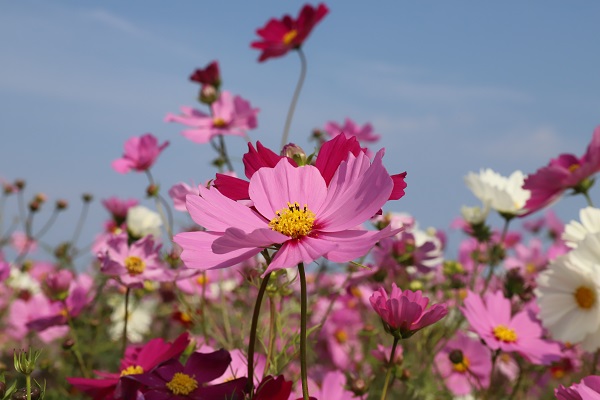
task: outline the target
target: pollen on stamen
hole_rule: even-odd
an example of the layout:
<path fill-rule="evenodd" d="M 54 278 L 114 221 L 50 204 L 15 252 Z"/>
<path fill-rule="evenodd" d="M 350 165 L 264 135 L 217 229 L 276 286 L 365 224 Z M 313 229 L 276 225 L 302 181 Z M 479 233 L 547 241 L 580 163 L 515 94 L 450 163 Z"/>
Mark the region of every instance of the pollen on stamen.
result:
<path fill-rule="evenodd" d="M 315 218 L 315 214 L 305 205 L 301 208 L 299 204 L 296 202 L 292 204 L 288 202 L 287 207 L 280 210 L 275 213 L 276 215 L 269 223 L 270 228 L 285 235 L 296 239 L 310 234 L 314 225 Z"/>

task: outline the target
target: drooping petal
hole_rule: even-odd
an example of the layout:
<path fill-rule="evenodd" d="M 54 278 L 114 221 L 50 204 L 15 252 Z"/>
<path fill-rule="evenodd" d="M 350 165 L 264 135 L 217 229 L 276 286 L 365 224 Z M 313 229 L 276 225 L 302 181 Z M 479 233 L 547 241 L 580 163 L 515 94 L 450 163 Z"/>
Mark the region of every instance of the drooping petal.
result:
<path fill-rule="evenodd" d="M 334 249 L 338 244 L 309 237 L 304 237 L 300 240 L 292 239 L 288 241 L 280 248 L 263 276 L 267 273 L 284 268 L 291 268 L 296 266 L 301 262 L 307 264 L 317 259 Z"/>
<path fill-rule="evenodd" d="M 188 359 L 184 368 L 184 373 L 191 376 L 194 376 L 198 383 L 202 384 L 210 382 L 218 378 L 224 374 L 232 360 L 229 352 L 223 349 L 221 349 L 211 353 L 194 352 Z"/>
<path fill-rule="evenodd" d="M 248 190 L 249 186 L 249 182 L 233 176 L 217 173 L 216 178 L 213 182 L 213 186 L 219 190 L 222 194 L 229 198 L 233 200 L 245 200 L 249 199 L 249 195 Z"/>
<path fill-rule="evenodd" d="M 257 230 L 247 233 L 237 228 L 228 228 L 223 235 L 223 236 L 215 240 L 212 246 L 212 250 L 217 254 L 223 254 L 231 252 L 241 248 L 265 248 L 273 244 L 277 244 L 282 243 L 289 239 L 289 237 L 280 233 L 267 228 Z"/>
<path fill-rule="evenodd" d="M 346 262 L 354 260 L 367 254 L 374 245 L 383 238 L 391 236 L 401 231 L 402 229 L 393 230 L 388 226 L 380 231 L 356 230 L 348 230 L 336 232 L 319 232 L 318 239 L 338 244 L 336 248 L 325 255 L 326 258 L 334 262 Z"/>
<path fill-rule="evenodd" d="M 252 249 L 243 248 L 224 254 L 215 254 L 212 249 L 213 242 L 224 234 L 223 233 L 207 232 L 185 232 L 175 235 L 173 240 L 183 248 L 181 259 L 188 268 L 203 270 L 225 268 L 235 265 L 250 258 L 259 253 L 263 249 L 257 248 L 250 248 Z"/>
<path fill-rule="evenodd" d="M 356 157 L 362 152 L 362 150 L 358 141 L 355 137 L 348 138 L 343 135 L 338 135 L 333 139 L 328 141 L 323 144 L 319 152 L 315 165 L 321 173 L 327 185 L 328 185 L 342 162 L 346 160 L 350 153 Z"/>

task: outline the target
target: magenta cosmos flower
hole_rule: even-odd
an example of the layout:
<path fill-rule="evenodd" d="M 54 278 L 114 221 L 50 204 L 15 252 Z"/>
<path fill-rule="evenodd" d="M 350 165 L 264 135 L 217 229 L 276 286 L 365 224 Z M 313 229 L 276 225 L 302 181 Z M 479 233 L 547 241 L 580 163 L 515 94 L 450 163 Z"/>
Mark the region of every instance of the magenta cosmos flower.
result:
<path fill-rule="evenodd" d="M 418 331 L 438 321 L 446 315 L 448 311 L 446 305 L 442 304 L 436 304 L 427 309 L 429 301 L 428 297 L 423 297 L 421 291 L 414 292 L 410 290 L 403 291 L 397 287 L 395 283 L 392 283 L 392 290 L 389 296 L 386 291 L 382 288 L 372 294 L 370 300 L 372 307 L 379 315 L 384 323 L 385 328 L 396 337 L 401 339 L 408 338 Z"/>
<path fill-rule="evenodd" d="M 530 214 L 543 208 L 559 198 L 563 192 L 569 189 L 573 189 L 577 191 L 587 190 L 586 185 L 592 184 L 588 179 L 593 175 L 600 171 L 600 126 L 594 130 L 592 139 L 584 155 L 580 158 L 571 154 L 561 154 L 556 159 L 552 159 L 547 166 L 541 168 L 533 174 L 529 175 L 524 182 L 523 188 L 531 191 L 531 195 L 524 207 L 527 211 L 523 216 Z"/>
<path fill-rule="evenodd" d="M 445 345 L 441 352 L 435 356 L 435 361 L 440 374 L 449 390 L 455 395 L 460 396 L 466 395 L 472 392 L 473 388 L 480 390 L 489 386 L 492 367 L 491 356 L 490 350 L 478 340 L 471 339 L 461 332 L 458 332 L 456 336 Z"/>
<path fill-rule="evenodd" d="M 128 375 L 125 379 L 140 383 L 145 400 L 185 400 L 189 399 L 202 400 L 214 399 L 231 400 L 243 400 L 247 378 L 243 377 L 219 384 L 211 385 L 207 384 L 223 375 L 229 366 L 232 359 L 226 350 L 222 349 L 211 353 L 194 352 L 183 366 L 177 359 L 171 359 L 152 371 L 144 374 Z"/>
<path fill-rule="evenodd" d="M 207 85 L 218 89 L 221 83 L 221 79 L 219 65 L 217 61 L 212 61 L 203 69 L 196 69 L 190 77 L 191 81 L 199 83 L 203 86 Z"/>
<path fill-rule="evenodd" d="M 100 371 L 94 371 L 101 378 L 97 379 L 80 378 L 76 377 L 67 378 L 68 382 L 82 392 L 90 396 L 95 400 L 111 400 L 117 398 L 121 398 L 128 399 L 135 398 L 135 394 L 139 385 L 135 381 L 128 379 L 121 379 L 124 377 L 139 374 L 150 371 L 162 363 L 173 358 L 177 358 L 181 355 L 188 345 L 190 341 L 188 333 L 183 333 L 172 343 L 166 343 L 163 339 L 159 338 L 153 339 L 143 346 L 128 346 L 120 365 L 120 373 L 112 373 Z"/>
<path fill-rule="evenodd" d="M 308 4 L 304 5 L 297 19 L 293 19 L 290 15 L 285 15 L 280 19 L 270 19 L 265 26 L 255 31 L 262 39 L 252 43 L 251 47 L 262 51 L 258 61 L 262 62 L 268 59 L 282 56 L 291 50 L 299 48 L 310 34 L 315 25 L 321 21 L 329 11 L 326 5 L 321 3 L 316 8 Z"/>
<path fill-rule="evenodd" d="M 350 155 L 347 160 L 341 162 L 328 187 L 319 170 L 313 166 L 294 167 L 285 159 L 280 160 L 274 168 L 262 168 L 255 172 L 249 182 L 249 198 L 254 206 L 250 208 L 227 197 L 213 187 L 209 189 L 199 186 L 200 196 L 187 196 L 187 208 L 193 220 L 207 231 L 179 233 L 173 240 L 183 248 L 181 258 L 187 267 L 204 270 L 232 266 L 257 254 L 266 248 L 276 246 L 278 250 L 265 273 L 280 269 L 293 267 L 301 262 L 309 263 L 323 256 L 333 262 L 348 262 L 367 253 L 370 248 L 382 238 L 397 233 L 389 227 L 381 231 L 367 231 L 357 227 L 372 217 L 389 198 L 394 186 L 393 180 L 382 165 L 384 151 L 380 149 L 371 164 L 367 156 L 362 152 L 356 157 Z"/>
<path fill-rule="evenodd" d="M 328 187 L 340 165 L 344 161 L 351 155 L 358 157 L 360 153 L 367 153 L 361 148 L 357 139 L 353 137 L 348 138 L 344 135 L 339 135 L 333 139 L 326 142 L 322 145 L 314 165 L 320 172 Z M 256 171 L 263 167 L 272 168 L 282 159 L 287 159 L 291 165 L 298 166 L 292 158 L 278 155 L 258 142 L 256 148 L 250 143 L 248 144 L 249 150 L 243 157 L 246 178 L 250 179 Z M 217 178 L 214 182 L 214 186 L 224 195 L 234 200 L 249 200 L 249 182 L 227 174 L 217 174 Z M 389 200 L 397 200 L 404 196 L 404 190 L 407 185 L 405 181 L 406 172 L 391 175 L 394 185 Z"/>
<path fill-rule="evenodd" d="M 101 262 L 101 272 L 115 278 L 127 287 L 142 287 L 144 280 L 159 281 L 163 281 L 171 278 L 160 261 L 159 253 L 160 245 L 155 247 L 151 234 L 128 245 L 128 237 L 124 232 L 122 234 L 112 236 L 107 242 L 105 252 L 98 255 L 98 257 Z"/>
<path fill-rule="evenodd" d="M 372 125 L 370 123 L 360 126 L 349 118 L 346 118 L 343 125 L 341 125 L 333 121 L 327 122 L 324 127 L 324 131 L 331 137 L 334 137 L 342 133 L 346 135 L 346 137 L 356 137 L 361 142 L 365 142 L 370 143 L 378 141 L 380 139 L 380 135 L 374 133 Z"/>
<path fill-rule="evenodd" d="M 492 350 L 501 350 L 505 352 L 517 352 L 534 364 L 550 365 L 554 361 L 561 359 L 560 346 L 556 343 L 542 339 L 543 331 L 541 325 L 534 319 L 529 311 L 523 310 L 511 317 L 511 302 L 503 296 L 502 292 L 486 293 L 483 300 L 479 295 L 469 291 L 461 310 L 474 330 Z"/>
<path fill-rule="evenodd" d="M 158 139 L 149 133 L 138 137 L 133 137 L 127 140 L 124 146 L 125 150 L 122 158 L 113 161 L 112 168 L 118 172 L 124 174 L 132 170 L 139 172 L 147 171 L 154 163 L 162 151 L 168 146 L 169 142 L 167 141 L 160 145 L 158 143 Z"/>
<path fill-rule="evenodd" d="M 230 92 L 224 91 L 220 96 L 218 100 L 211 104 L 212 115 L 209 115 L 190 107 L 181 107 L 182 115 L 168 114 L 165 118 L 165 122 L 177 122 L 192 128 L 182 131 L 182 135 L 194 142 L 199 143 L 207 143 L 214 137 L 218 135 L 227 135 L 244 136 L 248 130 L 253 129 L 257 127 L 257 116 L 259 109 L 251 107 L 250 103 L 239 96 L 232 96 Z"/>

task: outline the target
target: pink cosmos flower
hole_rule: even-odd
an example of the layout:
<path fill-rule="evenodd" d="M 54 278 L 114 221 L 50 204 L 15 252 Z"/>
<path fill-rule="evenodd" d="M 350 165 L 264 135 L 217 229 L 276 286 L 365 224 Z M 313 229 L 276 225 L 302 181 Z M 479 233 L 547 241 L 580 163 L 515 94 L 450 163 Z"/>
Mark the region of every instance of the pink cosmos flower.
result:
<path fill-rule="evenodd" d="M 177 122 L 192 128 L 183 131 L 182 135 L 194 142 L 199 143 L 207 143 L 214 137 L 218 135 L 227 135 L 244 136 L 248 130 L 253 129 L 257 127 L 257 116 L 259 109 L 251 107 L 250 103 L 239 96 L 232 96 L 230 92 L 224 91 L 221 95 L 218 100 L 211 104 L 212 115 L 209 115 L 190 107 L 181 107 L 182 115 L 167 114 L 165 118 L 165 122 Z"/>
<path fill-rule="evenodd" d="M 112 236 L 107 242 L 106 251 L 98 255 L 101 264 L 101 272 L 110 276 L 114 277 L 127 287 L 142 287 L 145 280 L 162 281 L 170 280 L 171 277 L 164 268 L 159 257 L 159 253 L 160 245 L 155 247 L 151 234 L 129 245 L 127 235 L 123 233 L 121 234 Z"/>
<path fill-rule="evenodd" d="M 355 137 L 347 138 L 343 135 L 339 135 L 333 139 L 326 142 L 322 145 L 314 165 L 320 172 L 328 187 L 333 177 L 342 162 L 347 160 L 350 155 L 358 157 L 360 153 L 367 153 L 360 145 Z M 258 142 L 256 148 L 250 143 L 248 144 L 249 150 L 243 157 L 246 178 L 250 179 L 256 171 L 263 167 L 272 168 L 282 159 L 287 159 L 292 166 L 298 166 L 292 158 L 278 155 Z M 229 175 L 217 174 L 217 178 L 214 182 L 214 186 L 224 195 L 234 200 L 249 200 L 248 186 L 249 182 Z M 390 176 L 395 184 L 388 200 L 397 200 L 404 196 L 406 172 Z"/>
<path fill-rule="evenodd" d="M 183 333 L 172 343 L 167 343 L 161 338 L 152 339 L 143 346 L 128 346 L 120 365 L 120 373 L 114 373 L 99 371 L 94 371 L 100 379 L 93 379 L 73 377 L 67 378 L 68 382 L 82 392 L 90 396 L 95 400 L 111 400 L 119 398 L 130 399 L 137 391 L 139 385 L 134 380 L 122 378 L 153 370 L 157 366 L 166 361 L 180 356 L 189 344 L 190 340 L 188 333 Z"/>
<path fill-rule="evenodd" d="M 110 198 L 102 200 L 102 204 L 106 210 L 110 212 L 113 219 L 117 226 L 121 225 L 126 219 L 128 210 L 132 207 L 138 205 L 139 203 L 137 199 L 120 199 L 116 197 L 110 197 Z"/>
<path fill-rule="evenodd" d="M 197 400 L 222 399 L 243 400 L 247 379 L 243 377 L 220 384 L 206 385 L 224 374 L 232 359 L 226 350 L 221 349 L 211 353 L 194 352 L 183 366 L 176 358 L 167 361 L 151 372 L 133 375 L 129 375 L 124 379 L 136 381 L 141 384 L 145 397 L 154 400 L 180 400 L 193 399 Z"/>
<path fill-rule="evenodd" d="M 291 50 L 299 48 L 310 34 L 315 25 L 321 21 L 329 11 L 326 5 L 322 3 L 315 8 L 308 4 L 304 5 L 297 19 L 293 19 L 290 15 L 284 15 L 282 19 L 270 19 L 265 26 L 255 31 L 261 37 L 261 41 L 256 41 L 251 44 L 251 47 L 262 51 L 258 61 L 262 62 L 270 58 L 274 58 L 282 56 Z"/>
<path fill-rule="evenodd" d="M 370 123 L 360 126 L 349 118 L 346 118 L 343 125 L 341 125 L 333 121 L 327 122 L 324 127 L 324 131 L 332 138 L 342 133 L 343 133 L 348 137 L 356 137 L 358 141 L 365 143 L 372 143 L 377 141 L 380 139 L 380 135 L 374 133 L 372 125 Z"/>
<path fill-rule="evenodd" d="M 208 231 L 179 233 L 173 240 L 183 248 L 181 258 L 187 267 L 204 270 L 232 266 L 257 254 L 265 248 L 277 245 L 278 249 L 266 273 L 279 269 L 293 267 L 301 262 L 309 263 L 323 257 L 335 262 L 347 262 L 365 254 L 380 239 L 397 233 L 388 227 L 380 231 L 369 231 L 355 228 L 374 215 L 389 198 L 394 186 L 393 180 L 382 165 L 383 149 L 377 153 L 372 164 L 363 152 L 357 156 L 351 155 L 340 164 L 328 187 L 318 168 L 309 165 L 298 168 L 291 165 L 287 159 L 280 160 L 274 168 L 261 168 L 252 175 L 249 184 L 249 196 L 255 208 L 250 208 L 230 199 L 213 187 L 209 189 L 200 187 L 200 196 L 187 196 L 187 208 L 194 221 Z"/>
<path fill-rule="evenodd" d="M 167 141 L 160 145 L 156 137 L 149 133 L 137 137 L 132 137 L 125 142 L 125 152 L 122 158 L 113 161 L 112 166 L 115 171 L 124 174 L 132 170 L 139 172 L 147 171 L 154 163 L 162 151 L 168 146 L 169 142 Z"/>
<path fill-rule="evenodd" d="M 480 389 L 487 388 L 490 383 L 490 378 L 492 369 L 491 354 L 490 350 L 478 340 L 471 339 L 460 331 L 456 336 L 445 345 L 441 352 L 435 356 L 435 360 L 437 367 L 449 390 L 455 395 L 459 396 L 466 395 L 472 392 L 473 388 Z"/>
<path fill-rule="evenodd" d="M 187 184 L 183 182 L 181 182 L 174 185 L 169 189 L 168 193 L 172 200 L 174 208 L 179 211 L 187 211 L 185 204 L 185 199 L 188 194 L 198 195 L 198 190 Z"/>
<path fill-rule="evenodd" d="M 503 296 L 502 292 L 486 293 L 483 299 L 478 295 L 469 291 L 461 310 L 474 330 L 488 346 L 491 350 L 501 350 L 505 352 L 517 352 L 534 364 L 548 365 L 561 358 L 560 346 L 556 343 L 542 339 L 543 329 L 537 320 L 526 309 L 511 316 L 511 302 Z"/>
<path fill-rule="evenodd" d="M 15 250 L 19 253 L 30 253 L 28 254 L 34 253 L 37 249 L 37 242 L 32 238 L 28 238 L 24 232 L 14 232 L 11 236 L 11 244 Z"/>
<path fill-rule="evenodd" d="M 445 304 L 436 304 L 427 309 L 429 302 L 429 298 L 423 297 L 421 291 L 414 292 L 410 290 L 403 291 L 397 287 L 395 283 L 392 283 L 392 290 L 389 296 L 386 291 L 382 288 L 372 294 L 370 301 L 373 308 L 380 316 L 387 330 L 395 336 L 398 334 L 400 338 L 407 338 L 413 335 L 417 331 L 437 322 L 447 314 L 448 310 Z"/>
<path fill-rule="evenodd" d="M 592 375 L 586 377 L 579 383 L 566 388 L 561 385 L 555 391 L 555 395 L 558 400 L 600 400 L 600 376 Z"/>
<path fill-rule="evenodd" d="M 8 312 L 7 325 L 5 331 L 8 335 L 17 340 L 22 340 L 30 333 L 36 333 L 44 343 L 49 343 L 58 338 L 64 337 L 68 332 L 69 328 L 66 326 L 53 326 L 46 329 L 38 329 L 29 325 L 32 322 L 41 318 L 45 318 L 59 314 L 62 310 L 62 306 L 59 302 L 52 303 L 42 294 L 36 294 L 27 299 L 17 299 L 11 302 Z"/>
<path fill-rule="evenodd" d="M 526 203 L 524 207 L 527 211 L 523 216 L 528 215 L 545 207 L 559 198 L 563 192 L 569 189 L 580 190 L 582 185 L 593 175 L 600 171 L 600 125 L 594 131 L 592 139 L 584 155 L 580 158 L 571 154 L 561 154 L 556 158 L 551 160 L 548 165 L 539 169 L 533 174 L 529 175 L 525 180 L 523 188 L 531 191 L 531 196 Z"/>

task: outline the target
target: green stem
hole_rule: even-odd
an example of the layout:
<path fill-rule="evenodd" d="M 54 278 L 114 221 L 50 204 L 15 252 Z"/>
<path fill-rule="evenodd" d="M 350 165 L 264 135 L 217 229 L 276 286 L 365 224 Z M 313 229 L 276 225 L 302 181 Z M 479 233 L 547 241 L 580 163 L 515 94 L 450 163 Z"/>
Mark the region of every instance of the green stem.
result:
<path fill-rule="evenodd" d="M 273 296 L 269 296 L 270 313 L 270 317 L 269 340 L 269 344 L 265 366 L 263 376 L 267 376 L 269 368 L 271 364 L 271 359 L 272 359 L 275 347 L 276 322 L 277 316 L 277 310 L 275 300 Z"/>
<path fill-rule="evenodd" d="M 389 388 L 389 383 L 392 373 L 392 371 L 394 368 L 393 362 L 398 342 L 399 342 L 399 338 L 395 337 L 394 336 L 394 340 L 391 352 L 387 370 L 383 389 L 382 393 L 381 400 L 385 400 L 387 396 L 388 386 Z"/>
<path fill-rule="evenodd" d="M 299 79 L 295 90 L 293 96 L 292 101 L 290 105 L 286 119 L 283 136 L 282 135 L 281 149 L 288 143 L 289 132 L 291 125 L 291 123 L 299 96 L 306 74 L 307 69 L 307 65 L 305 56 L 302 50 L 299 47 L 298 52 L 301 62 L 301 70 Z"/>
<path fill-rule="evenodd" d="M 309 400 L 308 384 L 307 379 L 307 306 L 307 289 L 305 272 L 303 263 L 301 261 L 298 265 L 300 279 L 301 293 L 301 316 L 300 349 L 301 376 L 302 384 L 303 400 Z"/>
<path fill-rule="evenodd" d="M 155 200 L 155 204 L 158 212 L 164 225 L 169 238 L 173 238 L 172 229 L 170 223 L 170 219 L 167 218 L 161 203 L 160 197 L 158 193 L 154 196 Z M 146 174 L 148 178 L 150 186 L 156 185 L 150 170 L 145 170 Z"/>
<path fill-rule="evenodd" d="M 227 153 L 227 152 L 223 135 L 219 135 L 219 140 L 220 154 L 223 160 L 226 164 L 229 170 L 230 171 L 234 171 L 232 164 Z"/>
<path fill-rule="evenodd" d="M 26 374 L 26 384 L 27 396 L 27 400 L 31 400 L 31 378 L 30 374 Z"/>
<path fill-rule="evenodd" d="M 593 207 L 594 207 L 593 202 L 590 196 L 588 191 L 586 190 L 582 192 L 588 204 L 588 206 Z"/>
<path fill-rule="evenodd" d="M 125 353 L 127 345 L 127 330 L 129 315 L 128 309 L 129 303 L 130 288 L 128 287 L 127 287 L 125 295 L 124 322 L 123 328 L 122 345 L 122 352 L 124 356 L 126 354 Z"/>
<path fill-rule="evenodd" d="M 254 308 L 251 325 L 250 337 L 248 351 L 248 369 L 247 393 L 249 393 L 251 399 L 253 395 L 254 383 L 254 356 L 256 339 L 258 322 L 261 304 L 271 275 L 271 273 L 265 274 L 265 276 L 260 286 Z"/>
<path fill-rule="evenodd" d="M 74 247 L 82 231 L 83 226 L 87 216 L 87 214 L 89 207 L 89 202 L 85 201 L 84 201 L 81 213 L 78 220 L 76 227 L 71 240 L 71 245 Z"/>
<path fill-rule="evenodd" d="M 600 357 L 600 349 L 596 351 L 592 360 L 591 370 L 590 371 L 590 375 L 596 375 L 598 362 Z"/>

